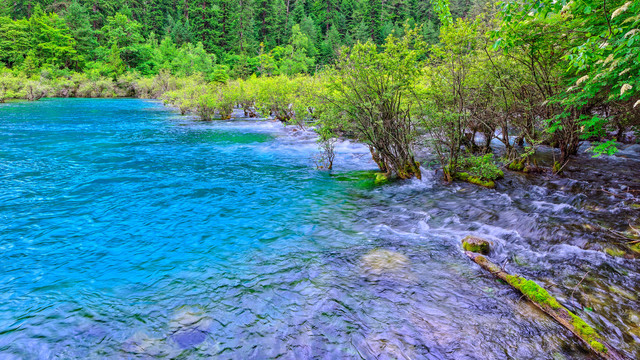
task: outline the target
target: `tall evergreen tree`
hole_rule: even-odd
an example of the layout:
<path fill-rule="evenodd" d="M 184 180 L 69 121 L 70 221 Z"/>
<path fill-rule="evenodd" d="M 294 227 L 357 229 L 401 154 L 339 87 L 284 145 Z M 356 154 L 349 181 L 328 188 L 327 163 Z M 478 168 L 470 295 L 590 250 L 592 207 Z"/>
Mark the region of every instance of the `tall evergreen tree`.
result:
<path fill-rule="evenodd" d="M 220 29 L 218 21 L 220 9 L 215 0 L 198 0 L 189 6 L 189 18 L 192 32 L 196 41 L 202 42 L 202 43 L 207 51 L 212 52 L 219 56 L 221 52 L 221 50 L 218 45 L 218 41 L 220 34 Z"/>
<path fill-rule="evenodd" d="M 255 38 L 254 28 L 255 10 L 255 0 L 238 0 L 236 11 L 237 11 L 237 17 L 231 29 L 233 36 L 233 46 L 230 47 L 230 50 L 240 54 L 253 54 L 257 52 L 257 44 Z"/>
<path fill-rule="evenodd" d="M 84 56 L 85 60 L 90 59 L 93 50 L 99 46 L 95 36 L 95 32 L 92 28 L 88 9 L 77 1 L 73 1 L 64 13 L 64 19 L 71 32 L 73 37 L 76 41 L 76 49 L 78 53 Z"/>

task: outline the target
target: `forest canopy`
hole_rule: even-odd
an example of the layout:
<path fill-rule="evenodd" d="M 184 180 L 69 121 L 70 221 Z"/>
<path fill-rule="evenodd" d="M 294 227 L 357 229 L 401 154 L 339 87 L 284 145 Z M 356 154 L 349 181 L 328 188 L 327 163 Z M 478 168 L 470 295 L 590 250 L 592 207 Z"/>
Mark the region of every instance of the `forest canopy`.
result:
<path fill-rule="evenodd" d="M 213 65 L 225 66 L 235 76 L 244 77 L 254 73 L 309 73 L 335 59 L 340 47 L 370 41 L 381 45 L 388 35 L 401 32 L 405 23 L 420 24 L 424 37 L 433 43 L 437 42 L 439 20 L 430 2 L 415 0 L 368 1 L 362 0 L 184 0 L 175 1 L 157 0 L 141 2 L 136 1 L 74 0 L 70 2 L 59 2 L 47 0 L 25 1 L 0 0 L 0 9 L 0 60 L 7 68 L 20 68 L 30 72 L 43 65 L 74 70 L 96 69 L 96 63 L 108 64 L 103 72 L 118 72 L 120 64 L 113 62 L 119 56 L 125 69 L 133 69 L 144 75 L 156 74 L 162 69 L 170 69 L 179 73 L 186 71 L 175 58 L 190 58 L 198 64 L 197 70 L 211 74 Z M 451 5 L 454 15 L 466 17 L 473 5 L 470 1 L 456 0 Z"/>

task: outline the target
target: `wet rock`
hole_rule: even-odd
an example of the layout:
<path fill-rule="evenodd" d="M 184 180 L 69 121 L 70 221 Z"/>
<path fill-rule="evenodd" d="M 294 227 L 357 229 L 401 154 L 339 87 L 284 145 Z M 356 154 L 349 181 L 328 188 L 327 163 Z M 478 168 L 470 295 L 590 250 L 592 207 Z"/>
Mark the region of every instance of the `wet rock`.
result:
<path fill-rule="evenodd" d="M 183 349 L 193 347 L 199 345 L 207 339 L 209 330 L 212 324 L 212 319 L 202 308 L 195 306 L 183 307 L 177 310 L 169 323 L 170 338 L 174 341 Z"/>
<path fill-rule="evenodd" d="M 162 339 L 154 338 L 150 337 L 147 333 L 139 331 L 126 340 L 123 344 L 122 348 L 124 352 L 152 357 L 172 357 L 177 352 Z"/>
<path fill-rule="evenodd" d="M 462 246 L 464 250 L 482 254 L 488 254 L 490 250 L 490 245 L 489 241 L 470 235 L 462 239 Z"/>
<path fill-rule="evenodd" d="M 636 325 L 636 326 L 640 326 L 640 313 L 630 310 L 628 314 L 628 318 L 629 322 L 630 322 Z"/>
<path fill-rule="evenodd" d="M 410 261 L 405 255 L 390 250 L 382 249 L 375 249 L 364 255 L 360 261 L 360 267 L 365 276 L 370 277 L 390 276 L 393 277 L 401 276 L 406 277 L 409 269 Z"/>
<path fill-rule="evenodd" d="M 553 360 L 566 360 L 566 357 L 562 354 L 559 352 L 554 352 L 552 355 Z"/>
<path fill-rule="evenodd" d="M 639 154 L 640 154 L 640 144 L 635 144 L 627 146 L 623 149 L 625 153 L 634 154 L 632 153 Z"/>

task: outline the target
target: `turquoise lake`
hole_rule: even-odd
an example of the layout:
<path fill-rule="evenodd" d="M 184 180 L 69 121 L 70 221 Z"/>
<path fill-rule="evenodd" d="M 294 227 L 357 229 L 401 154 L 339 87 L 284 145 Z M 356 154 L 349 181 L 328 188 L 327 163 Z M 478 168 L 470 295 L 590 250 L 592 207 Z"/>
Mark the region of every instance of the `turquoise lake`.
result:
<path fill-rule="evenodd" d="M 606 208 L 608 199 L 587 198 L 562 179 L 545 186 L 535 180 L 511 177 L 496 191 L 462 185 L 444 186 L 427 170 L 423 179 L 375 186 L 361 174 L 376 169 L 365 146 L 343 141 L 337 147 L 336 169 L 331 173 L 316 170 L 313 159 L 318 150 L 312 133 L 265 120 L 198 121 L 163 106 L 161 102 L 132 99 L 43 99 L 37 102 L 0 103 L 0 359 L 145 359 L 149 358 L 296 359 L 487 359 L 589 358 L 588 354 L 570 334 L 469 262 L 460 249 L 460 239 L 469 234 L 483 235 L 495 242 L 497 258 L 510 260 L 511 268 L 537 279 L 631 355 L 638 354 L 633 317 L 610 315 L 638 313 L 638 305 L 623 295 L 638 292 L 638 264 L 632 261 L 612 259 L 579 244 L 600 241 L 579 225 L 596 217 L 585 209 L 591 199 Z M 620 292 L 609 292 L 601 299 L 621 304 L 598 307 L 595 300 L 569 298 L 569 294 L 588 269 L 595 278 L 585 282 L 596 294 L 614 285 Z M 632 213 L 620 212 L 608 214 L 605 221 L 622 223 Z M 513 260 L 514 253 L 531 260 L 526 265 Z M 556 233 L 569 244 L 547 240 Z M 377 261 L 392 261 L 388 268 L 376 268 Z M 596 311 L 580 313 L 585 303 Z"/>

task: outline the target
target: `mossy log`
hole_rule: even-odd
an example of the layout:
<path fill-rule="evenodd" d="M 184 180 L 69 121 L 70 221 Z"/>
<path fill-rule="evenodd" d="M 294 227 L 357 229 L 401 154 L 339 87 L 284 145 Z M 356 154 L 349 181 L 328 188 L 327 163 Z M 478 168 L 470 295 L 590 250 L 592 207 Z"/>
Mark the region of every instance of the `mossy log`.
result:
<path fill-rule="evenodd" d="M 481 186 L 492 189 L 495 188 L 495 182 L 491 180 L 483 180 L 479 177 L 475 176 L 472 176 L 465 172 L 457 172 L 454 176 L 455 179 L 467 182 L 473 184 Z"/>
<path fill-rule="evenodd" d="M 627 360 L 629 359 L 606 342 L 600 334 L 583 320 L 563 306 L 543 288 L 533 281 L 524 278 L 518 275 L 512 275 L 504 271 L 498 266 L 480 254 L 474 253 L 469 251 L 465 251 L 466 255 L 483 268 L 510 285 L 519 291 L 533 303 L 538 308 L 553 318 L 559 323 L 570 331 L 577 337 L 591 350 L 604 359 L 617 360 Z"/>

